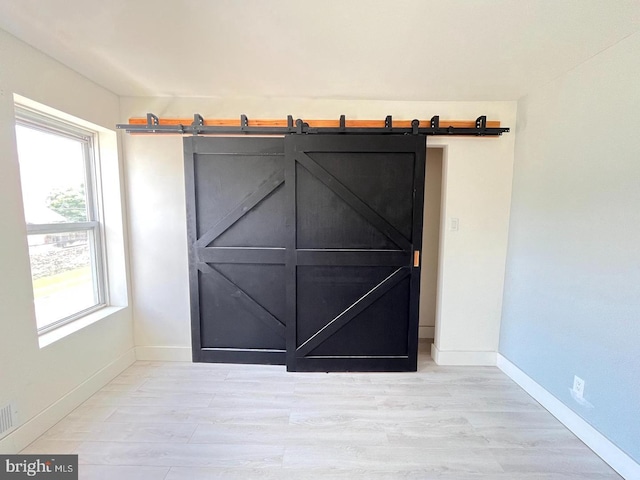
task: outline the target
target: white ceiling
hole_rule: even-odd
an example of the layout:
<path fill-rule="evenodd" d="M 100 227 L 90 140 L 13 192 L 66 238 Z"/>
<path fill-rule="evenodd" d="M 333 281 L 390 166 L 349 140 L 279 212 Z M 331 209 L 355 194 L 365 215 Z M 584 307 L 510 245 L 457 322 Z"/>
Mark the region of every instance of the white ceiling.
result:
<path fill-rule="evenodd" d="M 0 27 L 119 95 L 300 97 L 399 100 L 514 100 L 527 93 L 533 87 L 551 80 L 640 29 L 640 0 L 325 0 L 321 1 L 257 0 L 0 0 Z"/>

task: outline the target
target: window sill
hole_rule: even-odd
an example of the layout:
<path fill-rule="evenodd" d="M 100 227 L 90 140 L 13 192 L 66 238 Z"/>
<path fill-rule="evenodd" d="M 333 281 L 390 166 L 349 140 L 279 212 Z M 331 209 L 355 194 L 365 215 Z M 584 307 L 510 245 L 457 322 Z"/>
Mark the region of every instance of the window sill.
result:
<path fill-rule="evenodd" d="M 107 306 L 66 324 L 40 335 L 38 339 L 39 347 L 43 348 L 96 322 L 106 318 L 124 309 L 126 307 L 121 307 Z"/>

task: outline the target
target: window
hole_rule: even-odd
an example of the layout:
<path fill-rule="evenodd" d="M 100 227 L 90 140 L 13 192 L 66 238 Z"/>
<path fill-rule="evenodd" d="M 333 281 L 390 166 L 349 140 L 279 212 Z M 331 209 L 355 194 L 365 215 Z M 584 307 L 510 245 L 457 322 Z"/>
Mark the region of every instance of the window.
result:
<path fill-rule="evenodd" d="M 16 135 L 34 295 L 37 327 L 41 333 L 78 318 L 106 305 L 104 262 L 97 175 L 96 142 L 98 137 L 95 133 L 63 121 L 16 105 Z"/>

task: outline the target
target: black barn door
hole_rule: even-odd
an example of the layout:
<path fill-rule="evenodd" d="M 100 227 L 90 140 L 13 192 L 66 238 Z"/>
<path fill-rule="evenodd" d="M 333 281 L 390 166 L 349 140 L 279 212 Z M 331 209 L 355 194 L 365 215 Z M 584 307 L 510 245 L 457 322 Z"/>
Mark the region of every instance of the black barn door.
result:
<path fill-rule="evenodd" d="M 290 371 L 381 370 L 416 370 L 419 284 L 419 247 L 421 243 L 425 154 L 425 136 L 406 135 L 293 135 L 282 138 L 252 138 L 191 137 L 185 139 L 185 169 L 189 250 L 193 361 L 285 364 Z"/>
<path fill-rule="evenodd" d="M 419 279 L 419 250 L 421 245 L 426 144 L 424 135 L 293 135 L 285 138 L 287 204 L 289 209 L 287 256 L 287 369 L 293 371 L 415 371 L 417 366 Z"/>
<path fill-rule="evenodd" d="M 184 140 L 189 254 L 193 361 L 209 362 L 285 364 L 285 250 L 286 242 L 283 138 L 234 138 L 192 137 Z"/>

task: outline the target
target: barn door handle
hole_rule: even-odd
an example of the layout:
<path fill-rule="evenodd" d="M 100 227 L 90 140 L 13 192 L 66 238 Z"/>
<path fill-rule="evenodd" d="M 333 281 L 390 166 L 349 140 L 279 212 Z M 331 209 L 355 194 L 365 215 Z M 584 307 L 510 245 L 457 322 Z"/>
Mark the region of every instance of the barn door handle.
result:
<path fill-rule="evenodd" d="M 414 253 L 414 257 L 413 266 L 415 267 L 419 267 L 420 265 L 420 252 L 419 250 L 415 250 Z"/>

